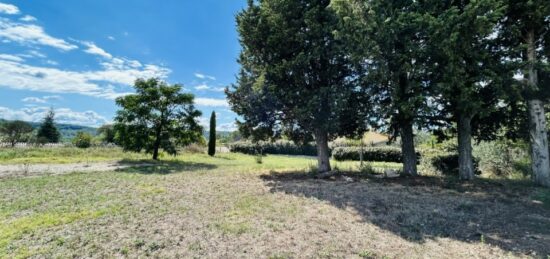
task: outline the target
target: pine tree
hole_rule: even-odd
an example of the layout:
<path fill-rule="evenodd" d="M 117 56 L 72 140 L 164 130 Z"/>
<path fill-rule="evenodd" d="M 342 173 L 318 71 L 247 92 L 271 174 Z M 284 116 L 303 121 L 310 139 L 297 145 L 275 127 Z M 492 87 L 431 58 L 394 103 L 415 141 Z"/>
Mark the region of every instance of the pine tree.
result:
<path fill-rule="evenodd" d="M 209 138 L 208 149 L 208 153 L 210 156 L 214 156 L 215 155 L 216 141 L 216 115 L 214 111 L 213 111 L 210 118 L 210 125 Z"/>
<path fill-rule="evenodd" d="M 55 113 L 53 109 L 50 109 L 48 113 L 46 115 L 38 131 L 37 136 L 39 142 L 44 143 L 58 143 L 60 139 L 60 134 L 56 126 L 54 121 Z"/>
<path fill-rule="evenodd" d="M 337 39 L 334 34 L 338 24 L 337 15 L 330 6 L 330 0 L 291 1 L 270 0 L 256 1 L 249 0 L 247 8 L 237 15 L 237 25 L 242 47 L 240 59 L 241 69 L 237 84 L 233 88 L 226 91 L 231 108 L 244 119 L 238 126 L 245 137 L 252 136 L 259 139 L 273 139 L 285 135 L 296 141 L 308 141 L 314 137 L 317 146 L 318 172 L 331 171 L 328 141 L 336 136 L 356 134 L 364 123 L 358 114 L 363 114 L 365 102 L 360 102 L 362 90 L 351 84 L 352 70 L 343 42 Z"/>
<path fill-rule="evenodd" d="M 432 6 L 435 10 L 431 24 L 431 32 L 430 49 L 433 65 L 430 69 L 433 73 L 432 79 L 437 85 L 434 96 L 439 103 L 443 106 L 442 117 L 449 116 L 456 124 L 458 136 L 459 170 L 459 177 L 464 180 L 472 180 L 475 175 L 472 153 L 472 122 L 474 118 L 487 116 L 498 100 L 493 94 L 501 92 L 503 83 L 498 74 L 500 63 L 499 57 L 493 48 L 495 39 L 492 35 L 497 31 L 499 20 L 503 17 L 504 9 L 503 3 L 498 0 L 462 1 L 438 1 L 434 0 Z"/>
<path fill-rule="evenodd" d="M 430 110 L 426 101 L 431 89 L 431 85 L 428 76 L 429 72 L 426 68 L 426 64 L 430 62 L 426 43 L 427 39 L 427 29 L 429 19 L 425 19 L 426 7 L 424 1 L 402 0 L 337 0 L 332 3 L 341 17 L 341 29 L 338 34 L 347 44 L 348 49 L 358 68 L 359 85 L 371 94 L 376 108 L 371 117 L 376 117 L 375 127 L 380 129 L 389 131 L 395 136 L 401 136 L 404 170 L 404 174 L 417 175 L 417 159 L 414 144 L 413 126 L 425 124 L 427 114 Z"/>
<path fill-rule="evenodd" d="M 507 0 L 506 19 L 503 19 L 499 38 L 507 55 L 506 60 L 511 66 L 512 73 L 508 74 L 510 77 L 519 74 L 523 75 L 523 79 L 519 82 L 518 87 L 523 97 L 522 102 L 527 105 L 528 121 L 528 128 L 531 152 L 531 165 L 534 182 L 539 185 L 550 187 L 550 160 L 547 125 L 544 106 L 550 98 L 550 51 L 550 2 L 546 0 Z"/>

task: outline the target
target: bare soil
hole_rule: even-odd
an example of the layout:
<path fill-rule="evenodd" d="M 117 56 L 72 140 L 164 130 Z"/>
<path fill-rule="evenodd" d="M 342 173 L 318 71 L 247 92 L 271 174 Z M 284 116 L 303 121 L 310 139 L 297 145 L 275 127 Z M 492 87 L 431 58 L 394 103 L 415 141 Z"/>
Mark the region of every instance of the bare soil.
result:
<path fill-rule="evenodd" d="M 66 174 L 74 172 L 102 172 L 118 170 L 139 166 L 151 166 L 151 164 L 145 163 L 135 163 L 120 161 L 113 161 L 109 162 L 100 162 L 80 163 L 58 164 L 14 164 L 0 165 L 0 179 L 4 178 L 23 177 L 33 177 L 49 175 L 57 175 Z"/>

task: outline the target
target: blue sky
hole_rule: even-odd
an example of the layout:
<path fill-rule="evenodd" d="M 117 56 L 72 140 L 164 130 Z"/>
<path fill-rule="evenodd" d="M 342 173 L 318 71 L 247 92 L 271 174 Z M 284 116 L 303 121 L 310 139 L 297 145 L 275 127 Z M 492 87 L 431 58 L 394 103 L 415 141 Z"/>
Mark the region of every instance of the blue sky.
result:
<path fill-rule="evenodd" d="M 191 1 L 173 0 L 81 0 L 77 1 L 57 0 L 26 0 L 22 1 L 0 0 L 0 118 L 39 121 L 50 107 L 55 108 L 57 122 L 94 126 L 111 122 L 117 109 L 114 98 L 132 92 L 131 84 L 136 78 L 158 76 L 171 83 L 182 83 L 185 87 L 185 91 L 195 93 L 196 105 L 203 113 L 202 123 L 206 124 L 212 110 L 218 113 L 218 130 L 233 130 L 236 115 L 229 110 L 223 91 L 224 87 L 234 82 L 238 69 L 237 59 L 240 48 L 235 27 L 235 14 L 245 6 L 246 0 L 195 0 Z"/>

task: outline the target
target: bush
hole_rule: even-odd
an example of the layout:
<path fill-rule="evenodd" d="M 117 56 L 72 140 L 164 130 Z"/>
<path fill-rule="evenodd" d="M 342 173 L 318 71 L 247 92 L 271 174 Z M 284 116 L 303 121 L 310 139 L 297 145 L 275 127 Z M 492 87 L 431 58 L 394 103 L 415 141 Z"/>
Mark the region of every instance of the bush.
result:
<path fill-rule="evenodd" d="M 230 145 L 229 148 L 231 152 L 241 153 L 248 154 L 271 154 L 294 155 L 317 156 L 317 151 L 315 146 L 310 144 L 304 145 L 297 145 L 291 141 L 281 140 L 274 142 L 260 142 L 256 143 L 248 142 L 237 142 Z"/>
<path fill-rule="evenodd" d="M 402 154 L 401 149 L 393 147 L 363 147 L 363 160 L 366 161 L 394 162 L 402 162 Z M 333 156 L 335 160 L 341 161 L 348 160 L 352 160 L 359 161 L 360 159 L 361 147 L 335 147 L 332 151 Z"/>
<path fill-rule="evenodd" d="M 77 132 L 76 136 L 74 137 L 72 141 L 75 146 L 79 148 L 88 148 L 91 146 L 92 142 L 92 137 L 89 133 L 83 132 Z"/>
<path fill-rule="evenodd" d="M 489 176 L 506 177 L 526 176 L 530 173 L 529 164 L 530 159 L 527 151 L 528 147 L 527 144 L 499 141 L 484 142 L 486 141 L 474 145 L 473 154 L 479 161 L 481 171 Z"/>
<path fill-rule="evenodd" d="M 188 145 L 183 148 L 183 151 L 187 153 L 197 154 L 201 153 L 205 153 L 206 151 L 206 149 L 203 144 L 202 146 L 200 143 L 195 143 Z"/>
<path fill-rule="evenodd" d="M 424 151 L 421 160 L 420 170 L 422 174 L 427 175 L 458 175 L 459 164 L 458 153 L 454 152 L 449 152 L 434 150 Z M 480 174 L 479 167 L 479 160 L 474 158 L 474 169 L 476 174 Z"/>

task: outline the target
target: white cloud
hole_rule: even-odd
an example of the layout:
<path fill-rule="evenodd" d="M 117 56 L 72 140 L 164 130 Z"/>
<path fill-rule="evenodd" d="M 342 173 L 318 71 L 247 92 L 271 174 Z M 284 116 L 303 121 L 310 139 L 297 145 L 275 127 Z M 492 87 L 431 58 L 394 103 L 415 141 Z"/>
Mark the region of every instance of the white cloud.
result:
<path fill-rule="evenodd" d="M 24 60 L 20 57 L 15 55 L 5 54 L 0 54 L 0 59 L 6 60 L 8 61 L 21 62 Z"/>
<path fill-rule="evenodd" d="M 18 89 L 56 93 L 74 93 L 103 98 L 112 99 L 129 93 L 125 92 L 117 92 L 114 86 L 121 85 L 132 85 L 137 78 L 147 78 L 154 77 L 165 78 L 170 71 L 169 69 L 153 65 L 146 65 L 141 69 L 130 67 L 123 59 L 120 64 L 106 63 L 104 69 L 88 71 L 71 71 L 48 67 L 39 67 L 0 59 L 0 87 L 8 87 L 14 89 Z"/>
<path fill-rule="evenodd" d="M 23 98 L 22 101 L 24 102 L 41 103 L 46 103 L 46 100 L 42 99 L 43 98 L 33 97 L 25 97 L 27 98 Z"/>
<path fill-rule="evenodd" d="M 216 78 L 212 76 L 207 75 L 199 73 L 195 73 L 194 75 L 196 75 L 194 76 L 200 79 L 203 79 L 216 80 Z"/>
<path fill-rule="evenodd" d="M 226 89 L 223 87 L 213 87 L 209 86 L 205 83 L 201 83 L 203 84 L 196 85 L 194 88 L 197 90 L 202 91 L 211 91 L 218 92 L 222 92 Z"/>
<path fill-rule="evenodd" d="M 113 36 L 107 36 L 107 40 L 108 39 L 113 41 L 117 39 Z"/>
<path fill-rule="evenodd" d="M 12 41 L 27 45 L 28 44 L 37 45 L 41 45 L 53 47 L 65 51 L 72 50 L 78 48 L 77 46 L 69 43 L 64 40 L 53 37 L 47 34 L 42 27 L 32 24 L 24 24 L 12 22 L 7 19 L 0 19 L 0 38 L 4 38 L 4 40 Z"/>
<path fill-rule="evenodd" d="M 23 102 L 38 103 L 46 103 L 50 100 L 61 100 L 62 98 L 61 96 L 57 95 L 52 95 L 48 96 L 43 96 L 42 98 L 38 97 L 27 97 L 22 99 Z"/>
<path fill-rule="evenodd" d="M 80 112 L 74 111 L 68 108 L 58 108 L 54 110 L 55 114 L 55 119 L 57 123 L 71 124 L 96 127 L 110 122 L 109 120 L 94 111 L 87 110 L 89 111 Z M 28 107 L 20 109 L 12 109 L 5 107 L 0 107 L 0 117 L 9 120 L 21 120 L 34 122 L 38 122 L 42 121 L 46 113 L 51 108 L 43 106 L 38 107 Z"/>
<path fill-rule="evenodd" d="M 198 85 L 194 87 L 196 90 L 207 90 L 211 88 L 205 84 L 200 84 L 202 85 Z"/>
<path fill-rule="evenodd" d="M 197 105 L 213 107 L 227 107 L 229 106 L 226 100 L 224 99 L 205 98 L 195 98 L 195 104 Z"/>
<path fill-rule="evenodd" d="M 95 55 L 98 55 L 107 59 L 111 59 L 113 58 L 111 54 L 108 53 L 104 50 L 96 45 L 92 42 L 83 42 L 81 43 L 87 47 L 87 48 L 84 52 Z"/>
<path fill-rule="evenodd" d="M 51 65 L 58 65 L 58 62 L 51 60 L 46 60 L 45 63 Z"/>
<path fill-rule="evenodd" d="M 17 6 L 12 5 L 10 4 L 0 3 L 0 13 L 11 14 L 19 14 L 20 12 Z"/>
<path fill-rule="evenodd" d="M 234 122 L 231 122 L 227 123 L 223 123 L 216 126 L 216 130 L 219 131 L 233 131 L 237 130 L 237 127 L 235 123 Z M 204 117 L 200 117 L 198 121 L 200 125 L 204 127 L 206 129 L 208 129 L 210 125 L 210 118 Z"/>
<path fill-rule="evenodd" d="M 30 58 L 40 58 L 43 65 L 57 65 L 56 61 L 47 59 L 46 55 L 34 49 L 28 50 L 25 54 L 17 55 L 0 54 L 0 87 L 6 87 L 17 89 L 55 93 L 75 93 L 102 98 L 113 99 L 128 94 L 128 91 L 119 91 L 119 87 L 132 85 L 136 79 L 153 77 L 166 78 L 171 71 L 166 67 L 149 64 L 143 64 L 136 60 L 115 57 L 98 46 L 93 42 L 69 39 L 74 42 L 85 46 L 83 51 L 89 54 L 101 56 L 103 60 L 99 69 L 77 70 L 60 69 L 56 67 L 31 65 L 25 62 L 21 57 Z M 4 40 L 21 43 L 25 45 L 47 45 L 63 50 L 69 50 L 78 48 L 77 46 L 62 39 L 54 38 L 45 33 L 43 28 L 32 24 L 25 24 L 13 22 L 8 19 L 0 17 L 0 42 L 4 37 Z"/>
<path fill-rule="evenodd" d="M 36 18 L 30 15 L 26 15 L 20 18 L 21 21 L 29 22 L 32 22 L 37 20 Z"/>

